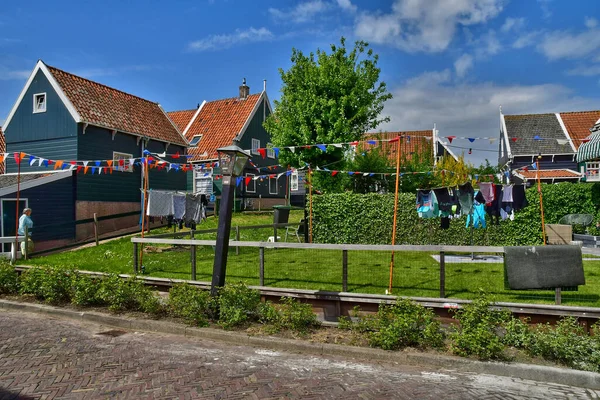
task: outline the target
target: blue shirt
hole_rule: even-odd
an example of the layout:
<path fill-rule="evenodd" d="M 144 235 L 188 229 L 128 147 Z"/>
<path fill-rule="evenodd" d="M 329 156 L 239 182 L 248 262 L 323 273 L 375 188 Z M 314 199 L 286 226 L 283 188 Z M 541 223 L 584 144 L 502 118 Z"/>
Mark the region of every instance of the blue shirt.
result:
<path fill-rule="evenodd" d="M 22 236 L 26 235 L 25 234 L 25 227 L 29 228 L 28 229 L 29 234 L 30 233 L 33 226 L 33 222 L 31 218 L 25 214 L 24 214 L 20 217 L 19 221 L 18 234 Z"/>

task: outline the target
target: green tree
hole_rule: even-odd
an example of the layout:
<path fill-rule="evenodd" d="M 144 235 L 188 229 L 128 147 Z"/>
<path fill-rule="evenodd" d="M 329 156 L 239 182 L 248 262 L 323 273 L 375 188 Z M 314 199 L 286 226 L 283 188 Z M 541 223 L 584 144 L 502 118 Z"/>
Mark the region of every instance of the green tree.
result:
<path fill-rule="evenodd" d="M 358 41 L 350 51 L 346 48 L 345 40 L 342 36 L 339 46 L 331 45 L 331 53 L 320 50 L 307 56 L 297 49 L 293 49 L 291 58 L 292 66 L 286 71 L 279 69 L 282 81 L 281 99 L 275 102 L 275 110 L 265 123 L 266 130 L 271 134 L 273 146 L 277 147 L 349 142 L 361 139 L 364 133 L 375 128 L 382 122 L 386 122 L 390 119 L 380 117 L 384 102 L 392 96 L 386 90 L 386 84 L 379 81 L 380 70 L 377 66 L 378 57 L 366 42 Z M 304 166 L 306 162 L 314 167 L 331 163 L 348 158 L 347 149 L 330 146 L 325 153 L 317 147 L 294 152 L 282 151 L 279 156 L 281 163 L 298 167 Z M 314 174 L 316 188 L 319 180 L 328 174 Z"/>

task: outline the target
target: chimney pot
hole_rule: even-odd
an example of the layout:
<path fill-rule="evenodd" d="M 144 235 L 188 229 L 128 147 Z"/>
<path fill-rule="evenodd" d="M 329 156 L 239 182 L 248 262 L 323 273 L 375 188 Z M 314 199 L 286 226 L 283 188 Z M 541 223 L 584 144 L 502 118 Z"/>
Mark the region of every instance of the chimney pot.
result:
<path fill-rule="evenodd" d="M 243 82 L 241 86 L 239 88 L 239 99 L 242 100 L 247 99 L 247 98 L 249 95 L 249 86 L 246 85 L 246 78 L 243 78 Z"/>

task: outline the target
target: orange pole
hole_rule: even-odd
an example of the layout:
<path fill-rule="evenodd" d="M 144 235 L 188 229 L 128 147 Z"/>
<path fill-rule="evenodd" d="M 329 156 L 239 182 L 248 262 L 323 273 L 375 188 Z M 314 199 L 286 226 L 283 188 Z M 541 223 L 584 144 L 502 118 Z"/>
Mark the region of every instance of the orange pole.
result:
<path fill-rule="evenodd" d="M 544 219 L 543 198 L 542 194 L 541 183 L 539 173 L 540 169 L 539 168 L 539 161 L 541 158 L 541 156 L 538 156 L 538 160 L 536 162 L 536 171 L 538 190 L 540 200 L 541 218 L 542 224 L 543 240 L 543 244 L 546 245 L 545 223 Z"/>
<path fill-rule="evenodd" d="M 18 164 L 17 162 L 18 167 L 17 180 L 17 190 L 16 211 L 16 219 L 15 240 L 15 262 L 16 260 L 16 253 L 18 253 L 19 247 L 18 242 L 18 238 L 19 234 L 18 231 L 19 223 L 19 219 L 20 215 L 19 214 L 20 192 L 20 172 L 21 160 L 20 158 Z M 27 246 L 27 243 L 24 245 Z"/>
<path fill-rule="evenodd" d="M 398 195 L 399 190 L 400 168 L 400 154 L 401 150 L 400 143 L 401 138 L 398 136 L 397 148 L 396 167 L 396 178 L 395 189 L 394 212 L 393 221 L 392 242 L 392 246 L 395 245 L 395 241 L 397 224 Z M 388 294 L 392 293 L 393 272 L 394 262 L 394 251 L 392 249 L 390 266 L 389 281 Z"/>
<path fill-rule="evenodd" d="M 146 216 L 146 212 L 148 200 L 147 194 L 148 182 L 148 171 L 147 162 L 142 164 L 142 170 L 144 174 L 144 199 L 142 207 L 142 228 L 141 237 L 144 238 L 145 234 Z M 144 267 L 143 266 L 143 250 L 144 244 L 142 243 L 140 247 L 140 268 Z"/>
<path fill-rule="evenodd" d="M 312 199 L 312 170 L 309 166 L 308 185 L 309 183 L 309 243 L 312 243 L 313 221 Z"/>

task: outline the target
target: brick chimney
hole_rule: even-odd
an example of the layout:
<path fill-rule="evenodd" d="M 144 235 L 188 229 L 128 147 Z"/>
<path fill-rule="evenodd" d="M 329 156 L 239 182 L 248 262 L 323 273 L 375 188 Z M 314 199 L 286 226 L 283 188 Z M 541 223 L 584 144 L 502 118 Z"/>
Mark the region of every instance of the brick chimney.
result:
<path fill-rule="evenodd" d="M 246 100 L 249 95 L 249 86 L 246 85 L 246 78 L 243 78 L 243 82 L 242 84 L 239 88 L 239 99 L 242 100 Z"/>

